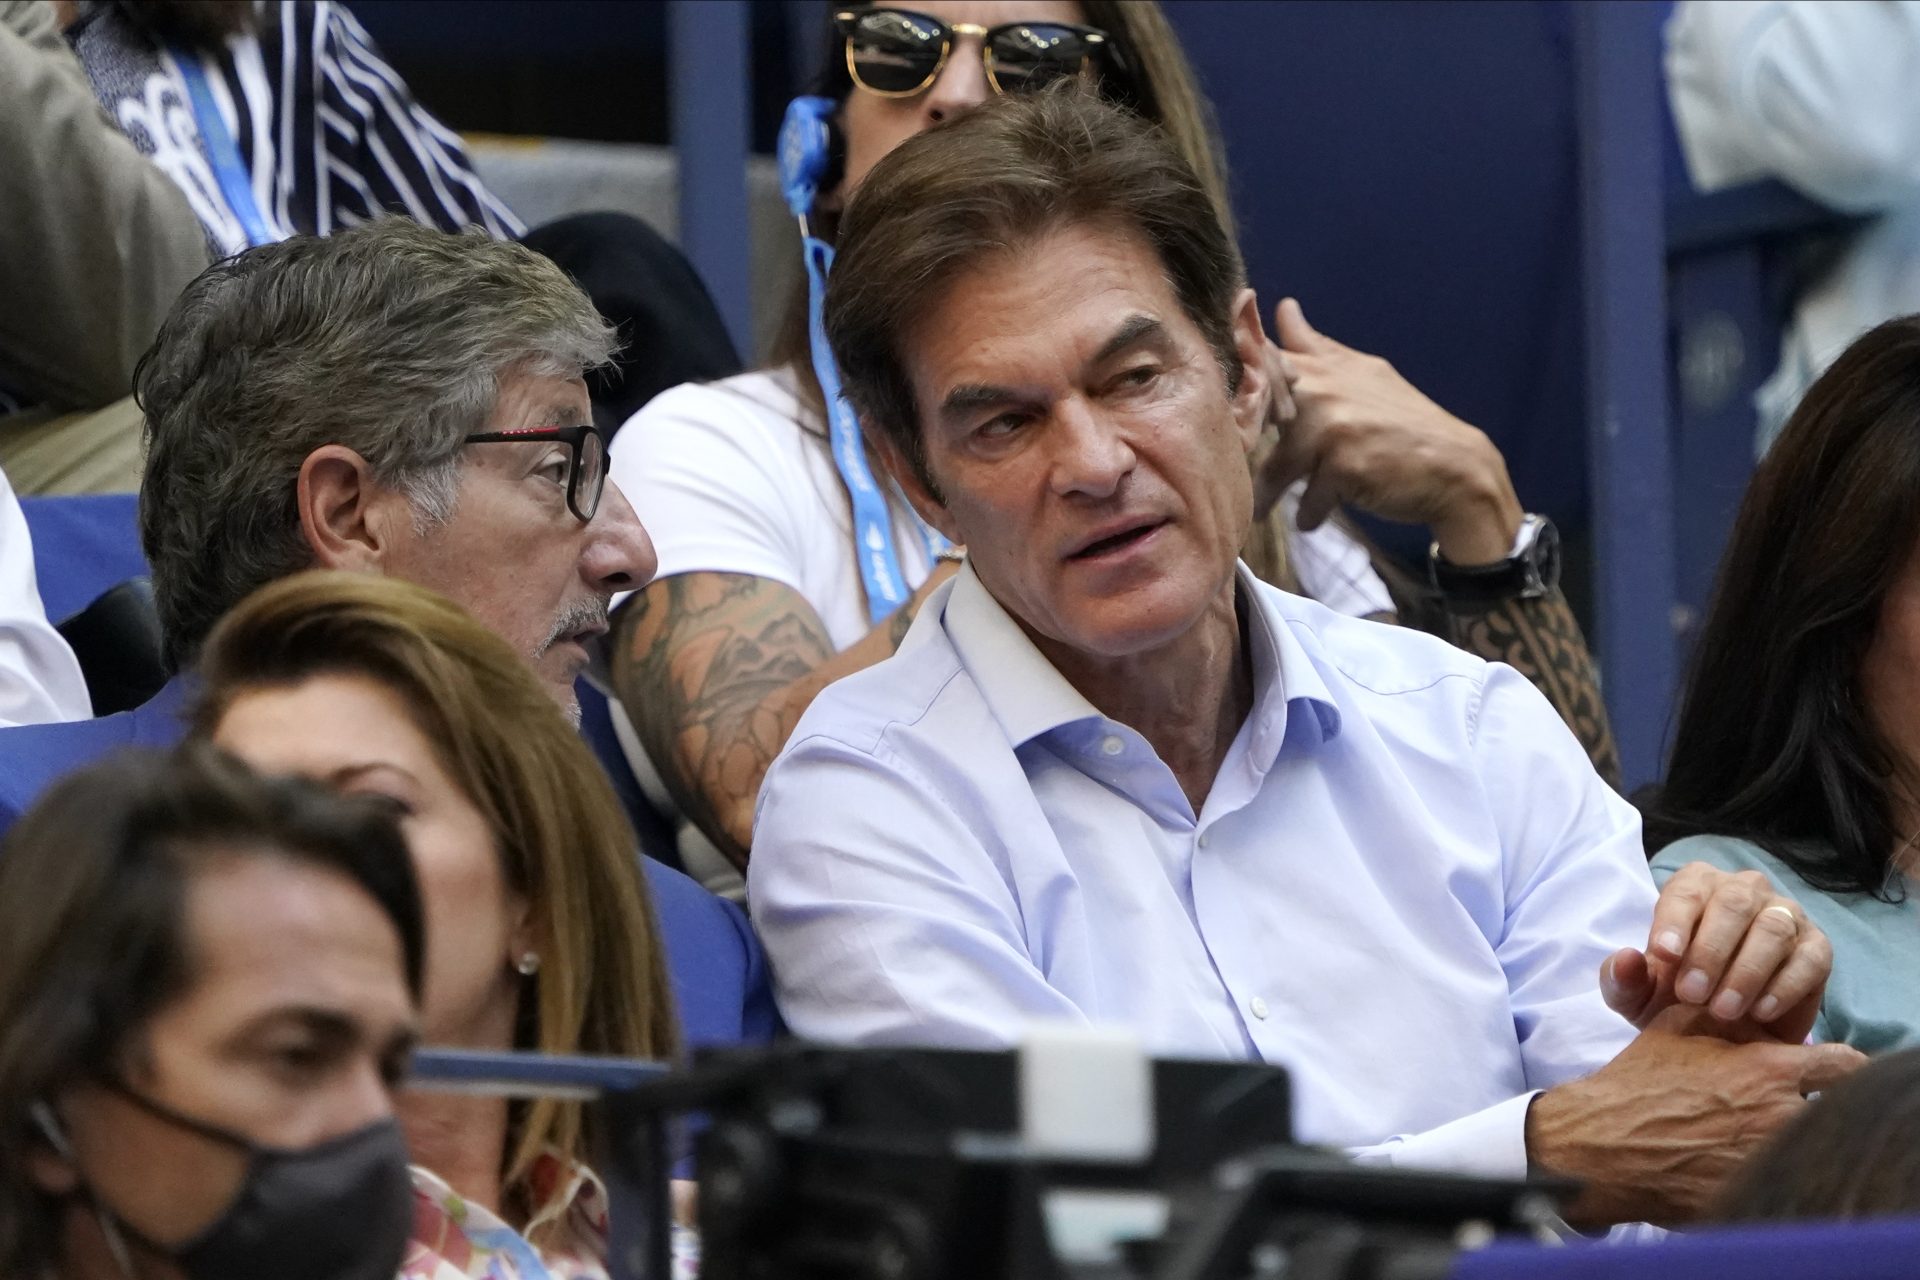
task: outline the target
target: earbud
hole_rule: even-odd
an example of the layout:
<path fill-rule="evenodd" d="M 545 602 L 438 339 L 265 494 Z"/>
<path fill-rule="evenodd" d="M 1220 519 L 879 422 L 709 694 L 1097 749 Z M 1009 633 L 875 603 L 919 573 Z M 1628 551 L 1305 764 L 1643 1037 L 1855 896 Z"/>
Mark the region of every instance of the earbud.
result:
<path fill-rule="evenodd" d="M 832 120 L 839 107 L 833 99 L 817 96 L 800 96 L 790 102 L 783 121 L 778 144 L 778 164 L 783 196 L 791 213 L 804 223 L 811 215 L 820 190 L 835 180 L 835 138 Z"/>
<path fill-rule="evenodd" d="M 72 1149 L 51 1107 L 44 1101 L 36 1100 L 29 1104 L 29 1112 L 48 1142 L 61 1157 L 69 1160 L 73 1158 Z"/>

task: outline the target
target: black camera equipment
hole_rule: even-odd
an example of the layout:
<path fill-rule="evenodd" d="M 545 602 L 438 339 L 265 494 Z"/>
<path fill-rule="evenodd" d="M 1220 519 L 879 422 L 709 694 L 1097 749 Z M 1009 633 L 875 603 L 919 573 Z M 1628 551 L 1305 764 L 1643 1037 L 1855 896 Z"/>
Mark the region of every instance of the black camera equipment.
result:
<path fill-rule="evenodd" d="M 998 1052 L 824 1048 L 799 1044 L 701 1054 L 693 1069 L 606 1096 L 611 1132 L 625 1137 L 608 1157 L 614 1182 L 661 1186 L 670 1156 L 660 1119 L 669 1112 L 701 1112 L 697 1157 L 704 1280 L 1405 1280 L 1446 1275 L 1460 1248 L 1505 1233 L 1541 1234 L 1565 1185 L 1476 1179 L 1372 1167 L 1291 1143 L 1286 1073 L 1260 1064 L 1145 1059 L 1099 1051 L 1076 1059 L 1071 1037 L 1063 1045 Z M 664 1237 L 627 1245 L 627 1276 L 664 1275 Z M 1078 1117 L 1065 1127 L 1053 1122 L 1062 1111 Z"/>

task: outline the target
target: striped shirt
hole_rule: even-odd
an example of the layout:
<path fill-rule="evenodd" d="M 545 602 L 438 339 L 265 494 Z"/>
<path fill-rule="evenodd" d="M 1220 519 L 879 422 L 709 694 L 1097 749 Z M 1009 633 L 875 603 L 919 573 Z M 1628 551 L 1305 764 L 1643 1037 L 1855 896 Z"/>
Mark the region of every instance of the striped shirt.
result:
<path fill-rule="evenodd" d="M 166 48 L 114 4 L 89 3 L 68 33 L 102 103 L 123 132 L 184 190 L 219 257 L 248 247 L 247 210 L 237 210 L 220 182 L 216 148 L 195 111 L 181 59 L 196 63 L 234 151 L 266 240 L 299 233 L 326 234 L 393 212 L 448 231 L 476 226 L 499 238 L 518 237 L 523 224 L 478 180 L 460 138 L 417 103 L 361 25 L 338 0 L 255 0 L 258 33 L 231 37 L 221 49 Z"/>

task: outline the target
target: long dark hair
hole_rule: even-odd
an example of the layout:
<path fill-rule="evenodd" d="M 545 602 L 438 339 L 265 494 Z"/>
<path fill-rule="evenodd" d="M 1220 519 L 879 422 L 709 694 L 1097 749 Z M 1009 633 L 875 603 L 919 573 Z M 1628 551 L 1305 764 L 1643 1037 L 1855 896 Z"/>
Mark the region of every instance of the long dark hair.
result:
<path fill-rule="evenodd" d="M 1860 667 L 1877 630 L 1885 596 L 1913 555 L 1920 535 L 1920 316 L 1887 321 L 1858 340 L 1816 381 L 1755 473 L 1743 501 L 1689 675 L 1664 785 L 1645 802 L 1648 852 L 1689 834 L 1722 834 L 1752 840 L 1817 888 L 1894 899 L 1889 863 L 1908 833 L 1896 829 L 1895 789 L 1906 786 L 1900 765 L 1874 726 L 1857 683 Z"/>
<path fill-rule="evenodd" d="M 57 1207 L 28 1177 L 29 1153 L 40 1139 L 30 1124 L 30 1108 L 77 1082 L 116 1075 L 142 1047 L 140 1033 L 152 1017 L 193 983 L 184 907 L 195 860 L 216 848 L 236 857 L 280 856 L 322 866 L 349 878 L 379 906 L 401 937 L 407 986 L 418 1001 L 425 947 L 421 905 L 406 845 L 390 807 L 371 799 L 340 797 L 306 780 L 262 778 L 208 745 L 188 745 L 173 755 L 129 752 L 60 781 L 0 841 L 0 1134 L 0 1276 L 21 1277 L 46 1273 L 57 1250 Z"/>

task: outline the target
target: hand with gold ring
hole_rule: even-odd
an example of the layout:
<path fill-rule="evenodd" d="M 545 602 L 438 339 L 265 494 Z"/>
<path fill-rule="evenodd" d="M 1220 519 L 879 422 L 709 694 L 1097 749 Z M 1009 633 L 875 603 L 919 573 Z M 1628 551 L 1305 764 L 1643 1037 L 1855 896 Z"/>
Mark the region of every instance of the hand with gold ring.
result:
<path fill-rule="evenodd" d="M 1622 949 L 1602 965 L 1601 986 L 1609 1006 L 1642 1029 L 1664 1010 L 1679 1003 L 1699 1009 L 1698 1029 L 1733 1039 L 1772 1039 L 1798 1043 L 1807 1036 L 1817 1016 L 1833 961 L 1830 942 L 1793 900 L 1780 894 L 1765 875 L 1756 871 L 1730 872 L 1696 861 L 1670 877 L 1657 901 L 1646 950 Z"/>

